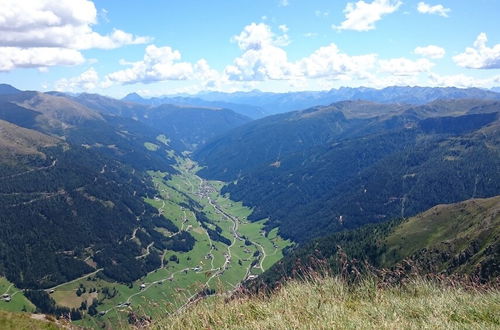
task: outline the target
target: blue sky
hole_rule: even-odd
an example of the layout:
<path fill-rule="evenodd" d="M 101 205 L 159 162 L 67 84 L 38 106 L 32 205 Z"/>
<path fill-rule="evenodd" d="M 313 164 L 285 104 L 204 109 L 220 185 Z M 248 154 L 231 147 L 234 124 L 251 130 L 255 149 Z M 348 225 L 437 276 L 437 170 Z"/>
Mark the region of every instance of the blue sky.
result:
<path fill-rule="evenodd" d="M 293 0 L 130 1 L 126 0 L 1 0 L 0 5 L 0 82 L 12 84 L 22 89 L 92 92 L 119 97 L 134 91 L 146 96 L 214 90 L 230 91 L 258 89 L 267 91 L 322 90 L 344 86 L 366 86 L 379 88 L 392 85 L 479 87 L 489 88 L 500 84 L 500 0 L 428 0 L 424 1 L 380 0 L 351 1 Z"/>

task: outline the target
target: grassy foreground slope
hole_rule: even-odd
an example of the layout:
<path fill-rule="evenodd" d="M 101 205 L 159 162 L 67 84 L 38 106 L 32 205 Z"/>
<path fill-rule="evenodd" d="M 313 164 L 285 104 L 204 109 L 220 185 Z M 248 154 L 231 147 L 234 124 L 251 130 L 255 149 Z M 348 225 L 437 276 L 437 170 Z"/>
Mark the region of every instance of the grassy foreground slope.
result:
<path fill-rule="evenodd" d="M 30 317 L 30 314 L 22 313 L 13 313 L 0 310 L 0 328 L 4 330 L 13 330 L 36 329 L 52 330 L 59 329 L 72 329 L 67 325 L 63 326 L 56 323 L 47 319 L 41 314 L 39 319 Z"/>
<path fill-rule="evenodd" d="M 228 301 L 221 297 L 202 301 L 186 312 L 175 317 L 157 321 L 153 326 L 158 329 L 342 329 L 414 329 L 418 328 L 441 329 L 467 328 L 472 329 L 492 329 L 500 326 L 500 292 L 496 290 L 484 291 L 467 291 L 458 287 L 453 288 L 417 279 L 402 287 L 377 288 L 377 282 L 368 280 L 351 287 L 337 277 L 316 277 L 304 282 L 294 281 L 288 282 L 278 291 L 269 297 L 261 296 L 239 298 Z"/>

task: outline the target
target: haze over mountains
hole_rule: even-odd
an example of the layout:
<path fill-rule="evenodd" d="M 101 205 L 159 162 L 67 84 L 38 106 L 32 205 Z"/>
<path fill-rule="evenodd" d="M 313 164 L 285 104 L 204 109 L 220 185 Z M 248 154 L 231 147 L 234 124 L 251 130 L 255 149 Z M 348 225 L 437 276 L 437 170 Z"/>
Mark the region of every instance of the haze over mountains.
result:
<path fill-rule="evenodd" d="M 383 103 L 399 103 L 419 105 L 441 99 L 480 99 L 499 100 L 500 96 L 492 89 L 491 91 L 475 88 L 462 89 L 453 87 L 438 88 L 426 87 L 403 87 L 396 86 L 380 89 L 368 88 L 364 87 L 354 88 L 345 87 L 328 91 L 273 93 L 259 91 L 226 93 L 220 92 L 210 92 L 200 93 L 192 97 L 188 96 L 178 97 L 160 97 L 145 99 L 135 93 L 127 95 L 123 100 L 149 104 L 155 104 L 168 103 L 226 107 L 255 119 L 266 115 L 298 110 L 320 105 L 326 105 L 345 100 L 362 100 Z M 241 106 L 259 107 L 255 110 L 246 109 Z"/>

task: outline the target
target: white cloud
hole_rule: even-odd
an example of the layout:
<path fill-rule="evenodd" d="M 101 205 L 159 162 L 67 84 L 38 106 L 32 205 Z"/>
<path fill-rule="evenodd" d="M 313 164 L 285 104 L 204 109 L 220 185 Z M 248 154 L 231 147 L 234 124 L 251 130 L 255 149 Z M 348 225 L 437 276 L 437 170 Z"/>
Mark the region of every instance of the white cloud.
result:
<path fill-rule="evenodd" d="M 464 53 L 459 54 L 453 57 L 456 64 L 462 67 L 476 69 L 500 69 L 500 44 L 496 44 L 491 48 L 487 47 L 487 35 L 484 33 L 480 33 L 476 39 L 472 47 L 467 47 Z"/>
<path fill-rule="evenodd" d="M 396 59 L 380 60 L 379 63 L 381 72 L 388 73 L 394 76 L 414 76 L 420 73 L 425 72 L 429 72 L 434 65 L 435 64 L 426 59 L 421 59 L 414 61 L 404 58 L 394 58 Z"/>
<path fill-rule="evenodd" d="M 284 79 L 293 74 L 294 67 L 288 62 L 287 53 L 279 46 L 284 46 L 288 44 L 289 40 L 287 35 L 276 36 L 271 30 L 269 26 L 263 23 L 252 23 L 246 26 L 240 34 L 233 37 L 232 41 L 237 43 L 239 47 L 244 53 L 239 57 L 234 60 L 232 65 L 228 65 L 225 69 L 225 73 L 229 80 L 244 81 L 260 81 L 268 79 L 277 80 Z"/>
<path fill-rule="evenodd" d="M 448 17 L 448 13 L 452 10 L 448 8 L 446 8 L 440 4 L 432 6 L 423 2 L 419 2 L 417 6 L 418 13 L 419 12 L 423 14 L 436 14 L 443 17 Z"/>
<path fill-rule="evenodd" d="M 99 76 L 97 72 L 96 72 L 94 68 L 91 68 L 76 77 L 70 78 L 65 78 L 58 80 L 55 84 L 55 88 L 57 91 L 70 92 L 77 92 L 82 90 L 87 91 L 97 88 L 99 85 Z"/>
<path fill-rule="evenodd" d="M 377 54 L 370 54 L 358 56 L 351 56 L 341 52 L 334 43 L 320 48 L 310 55 L 295 62 L 289 62 L 286 51 L 281 46 L 280 37 L 275 35 L 267 24 L 251 24 L 245 27 L 243 31 L 232 39 L 244 53 L 234 60 L 233 64 L 225 67 L 226 80 L 235 81 L 295 80 L 300 79 L 319 79 L 338 80 L 365 79 L 370 76 L 369 71 L 375 67 Z"/>
<path fill-rule="evenodd" d="M 318 33 L 310 32 L 306 33 L 304 33 L 303 36 L 307 38 L 314 38 L 318 36 Z"/>
<path fill-rule="evenodd" d="M 320 17 L 325 17 L 329 16 L 330 12 L 329 11 L 325 11 L 317 10 L 315 12 L 315 16 Z"/>
<path fill-rule="evenodd" d="M 80 52 L 71 49 L 50 47 L 27 48 L 11 47 L 0 47 L 0 71 L 10 71 L 16 68 L 29 68 L 46 67 L 58 65 L 76 65 L 84 63 L 85 60 Z"/>
<path fill-rule="evenodd" d="M 445 54 L 445 50 L 441 47 L 433 45 L 427 45 L 429 46 L 421 47 L 417 47 L 413 50 L 415 54 L 434 59 L 438 59 L 443 58 Z"/>
<path fill-rule="evenodd" d="M 290 2 L 289 4 L 289 0 L 280 0 L 279 3 L 279 4 L 281 7 L 285 7 L 289 6 Z"/>
<path fill-rule="evenodd" d="M 129 62 L 121 61 L 120 64 L 127 64 L 132 67 L 111 73 L 106 76 L 108 81 L 126 84 L 136 83 L 140 82 L 145 83 L 167 80 L 185 80 L 190 78 L 193 74 L 193 64 L 186 62 L 180 62 L 181 56 L 180 52 L 169 47 L 158 47 L 154 45 L 150 45 L 146 47 L 145 54 L 142 61 L 134 62 Z"/>
<path fill-rule="evenodd" d="M 278 28 L 284 33 L 287 33 L 289 30 L 288 26 L 284 24 L 281 25 L 280 24 Z"/>
<path fill-rule="evenodd" d="M 468 88 L 472 87 L 483 88 L 489 88 L 493 86 L 498 86 L 500 83 L 500 75 L 495 76 L 488 78 L 476 78 L 464 75 L 465 74 L 449 75 L 444 76 L 433 73 L 430 73 L 428 78 L 431 86 L 442 87 L 451 87 Z"/>
<path fill-rule="evenodd" d="M 361 0 L 355 3 L 348 3 L 344 11 L 346 20 L 342 22 L 340 26 L 332 25 L 332 28 L 339 30 L 345 30 L 366 31 L 375 29 L 375 23 L 381 19 L 383 15 L 390 14 L 396 11 L 401 6 L 402 2 L 398 0 L 375 0 L 370 3 Z"/>
<path fill-rule="evenodd" d="M 335 44 L 332 44 L 328 46 L 319 48 L 314 53 L 298 62 L 301 74 L 306 77 L 311 78 L 345 79 L 355 77 L 362 80 L 368 76 L 368 71 L 374 67 L 377 56 L 376 54 L 372 54 L 357 56 L 350 56 L 341 52 Z"/>
<path fill-rule="evenodd" d="M 3 53 L 13 53 L 12 48 L 22 49 L 24 53 L 38 53 L 46 55 L 51 52 L 46 50 L 49 47 L 62 50 L 63 54 L 59 57 L 51 56 L 53 59 L 60 58 L 61 62 L 49 61 L 51 65 L 72 65 L 76 63 L 81 63 L 82 55 L 75 55 L 80 50 L 95 48 L 110 49 L 132 44 L 141 44 L 149 41 L 148 37 L 139 37 L 115 28 L 109 35 L 101 35 L 93 30 L 93 25 L 97 24 L 97 13 L 94 2 L 87 0 L 3 0 L 0 3 L 0 49 L 3 49 Z M 74 54 L 75 60 L 70 61 L 63 55 Z M 9 58 L 2 61 L 18 62 L 15 58 Z M 40 61 L 33 60 L 29 66 L 36 66 L 36 62 Z M 9 70 L 24 66 L 13 65 Z"/>

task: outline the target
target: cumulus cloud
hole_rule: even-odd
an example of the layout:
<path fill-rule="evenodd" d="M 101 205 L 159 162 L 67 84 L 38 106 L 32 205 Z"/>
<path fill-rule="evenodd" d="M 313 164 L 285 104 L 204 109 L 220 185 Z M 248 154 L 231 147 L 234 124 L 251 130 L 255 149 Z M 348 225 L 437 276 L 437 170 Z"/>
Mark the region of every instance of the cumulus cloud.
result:
<path fill-rule="evenodd" d="M 421 59 L 414 61 L 404 58 L 394 58 L 396 59 L 380 60 L 379 63 L 380 67 L 380 71 L 385 73 L 389 73 L 394 76 L 414 76 L 419 74 L 423 72 L 429 72 L 434 65 L 435 64 L 426 59 Z"/>
<path fill-rule="evenodd" d="M 60 56 L 61 61 L 46 61 L 52 65 L 69 65 L 81 63 L 82 54 L 76 55 L 79 50 L 95 48 L 110 49 L 132 44 L 141 44 L 149 41 L 148 37 L 139 37 L 115 28 L 110 34 L 104 35 L 98 33 L 93 30 L 93 25 L 97 24 L 97 13 L 94 3 L 88 0 L 1 0 L 0 5 L 0 48 L 5 53 L 21 52 L 28 53 L 39 53 L 57 60 L 57 56 L 46 55 L 52 52 L 45 49 L 52 48 L 62 50 L 63 54 L 73 54 L 76 60 L 71 62 L 64 56 Z M 19 67 L 36 66 L 38 61 L 33 61 L 28 65 L 16 65 L 16 59 L 11 58 L 3 61 L 10 61 L 15 64 L 9 70 Z"/>
<path fill-rule="evenodd" d="M 244 28 L 242 32 L 233 39 L 244 53 L 234 60 L 232 65 L 225 67 L 225 75 L 228 80 L 237 81 L 291 80 L 302 79 L 318 79 L 339 80 L 364 79 L 370 76 L 369 71 L 375 67 L 377 54 L 370 54 L 358 56 L 351 56 L 344 53 L 334 44 L 319 48 L 310 55 L 294 62 L 288 60 L 287 52 L 281 47 L 283 36 L 276 36 L 268 25 L 252 23 Z M 287 30 L 280 27 L 281 32 Z"/>
<path fill-rule="evenodd" d="M 374 67 L 377 56 L 376 54 L 372 54 L 357 56 L 350 56 L 341 52 L 335 44 L 330 45 L 325 47 L 321 47 L 309 56 L 299 61 L 298 64 L 302 75 L 309 78 L 322 78 L 335 79 L 346 78 L 347 76 L 362 79 L 368 77 L 368 71 Z"/>
<path fill-rule="evenodd" d="M 332 28 L 339 30 L 345 30 L 366 31 L 375 29 L 375 23 L 381 19 L 383 15 L 391 14 L 397 10 L 401 6 L 402 2 L 398 0 L 375 0 L 370 3 L 361 0 L 355 3 L 348 3 L 344 11 L 345 17 L 346 19 L 338 26 L 332 25 Z"/>
<path fill-rule="evenodd" d="M 91 68 L 76 77 L 70 78 L 64 78 L 56 81 L 55 85 L 55 89 L 58 91 L 71 92 L 75 92 L 83 90 L 88 91 L 97 88 L 99 85 L 99 76 L 97 72 L 96 72 L 94 68 Z"/>
<path fill-rule="evenodd" d="M 232 41 L 238 44 L 239 48 L 243 51 L 242 55 L 234 60 L 232 65 L 228 65 L 225 69 L 225 73 L 229 80 L 244 81 L 261 81 L 267 79 L 277 80 L 284 79 L 293 74 L 294 67 L 288 62 L 287 53 L 279 46 L 284 46 L 288 44 L 289 40 L 286 34 L 279 36 L 274 34 L 269 26 L 263 23 L 253 23 L 246 26 L 240 34 L 233 37 Z"/>
<path fill-rule="evenodd" d="M 467 47 L 464 53 L 459 54 L 453 57 L 456 64 L 462 67 L 476 69 L 500 69 L 500 44 L 495 45 L 491 48 L 487 46 L 487 35 L 484 33 L 480 33 L 473 44 L 473 47 Z"/>
<path fill-rule="evenodd" d="M 193 64 L 186 62 L 180 62 L 181 56 L 180 52 L 169 47 L 158 47 L 154 45 L 148 45 L 145 50 L 145 54 L 142 61 L 134 62 L 129 62 L 121 61 L 121 64 L 127 64 L 132 67 L 111 73 L 106 76 L 108 81 L 126 84 L 139 83 L 137 82 L 149 83 L 166 80 L 185 80 L 191 77 L 193 73 Z"/>
<path fill-rule="evenodd" d="M 434 59 L 439 59 L 445 56 L 445 50 L 441 47 L 433 45 L 427 45 L 429 46 L 421 47 L 416 47 L 414 51 L 415 54 Z"/>
<path fill-rule="evenodd" d="M 432 6 L 432 5 L 427 4 L 424 2 L 419 2 L 417 6 L 418 13 L 419 12 L 423 14 L 435 14 L 444 17 L 448 17 L 448 13 L 452 10 L 451 9 L 447 8 L 440 4 Z"/>
<path fill-rule="evenodd" d="M 80 52 L 72 49 L 48 47 L 29 48 L 9 47 L 0 47 L 0 71 L 10 71 L 16 68 L 33 68 L 42 67 L 44 68 L 57 65 L 75 65 L 82 64 L 85 60 Z"/>

